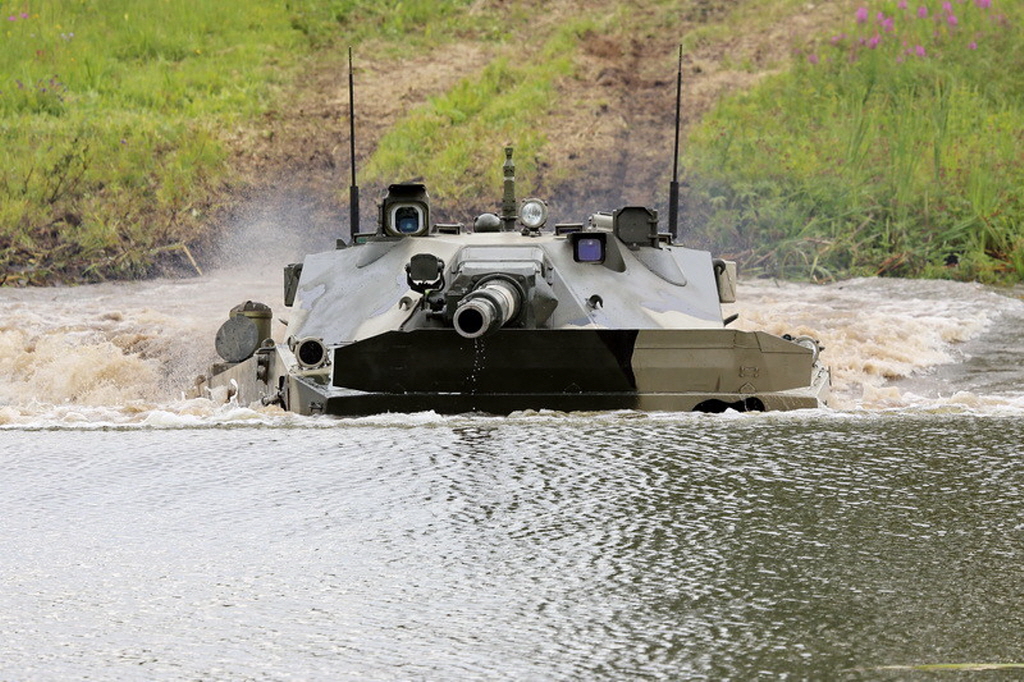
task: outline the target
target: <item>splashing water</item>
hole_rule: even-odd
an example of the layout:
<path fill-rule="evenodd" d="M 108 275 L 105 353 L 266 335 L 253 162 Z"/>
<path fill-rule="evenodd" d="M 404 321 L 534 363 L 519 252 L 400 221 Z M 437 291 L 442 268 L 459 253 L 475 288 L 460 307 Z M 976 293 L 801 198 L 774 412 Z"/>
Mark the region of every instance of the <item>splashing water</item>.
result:
<path fill-rule="evenodd" d="M 876 409 L 953 404 L 1024 407 L 1014 381 L 987 386 L 993 394 L 979 397 L 972 392 L 985 383 L 972 373 L 955 369 L 977 356 L 1008 351 L 1010 355 L 1024 356 L 1024 340 L 1019 331 L 1024 312 L 1024 303 L 1010 292 L 1000 293 L 980 285 L 941 281 L 881 279 L 857 279 L 821 287 L 789 283 L 755 282 L 746 284 L 739 293 L 740 303 L 728 307 L 741 314 L 736 326 L 746 330 L 761 329 L 778 334 L 808 335 L 820 340 L 826 348 L 824 357 L 832 369 L 836 408 Z"/>
<path fill-rule="evenodd" d="M 214 334 L 232 306 L 248 299 L 263 301 L 283 315 L 279 268 L 270 265 L 226 270 L 196 279 L 112 284 L 67 288 L 3 291 L 0 325 L 0 425 L 125 424 L 172 426 L 242 420 L 301 420 L 274 408 L 256 408 L 183 398 L 187 388 L 216 358 L 213 347 Z M 860 279 L 825 286 L 758 281 L 742 283 L 737 304 L 725 306 L 725 314 L 740 313 L 735 328 L 813 336 L 825 345 L 825 358 L 832 368 L 836 408 L 840 410 L 873 410 L 897 408 L 1024 409 L 1016 370 L 1024 353 L 1020 322 L 1024 319 L 1024 303 L 1011 292 L 999 292 L 977 285 L 950 282 Z M 278 336 L 284 327 L 274 323 Z"/>

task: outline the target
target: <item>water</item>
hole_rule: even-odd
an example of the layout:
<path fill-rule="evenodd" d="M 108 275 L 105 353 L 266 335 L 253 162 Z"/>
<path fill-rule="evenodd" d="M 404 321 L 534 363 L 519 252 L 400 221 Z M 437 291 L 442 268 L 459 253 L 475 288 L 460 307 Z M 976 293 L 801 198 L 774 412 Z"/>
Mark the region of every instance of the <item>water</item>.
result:
<path fill-rule="evenodd" d="M 387 417 L 286 427 L 9 431 L 3 434 L 0 629 L 3 679 L 466 679 L 623 679 L 880 678 L 880 665 L 1021 661 L 1024 480 L 1019 462 L 1024 426 L 1019 418 L 967 415 L 734 416 L 604 414 L 501 419 L 421 417 L 411 423 Z"/>
<path fill-rule="evenodd" d="M 780 414 L 519 414 L 506 418 L 425 414 L 336 420 L 296 417 L 276 410 L 184 399 L 181 391 L 212 358 L 212 335 L 232 304 L 258 297 L 281 314 L 279 281 L 242 270 L 192 280 L 0 293 L 0 679 L 907 679 L 917 664 L 1024 664 L 1021 557 L 1024 540 L 1023 420 L 1024 304 L 1015 293 L 956 283 L 858 280 L 825 287 L 751 282 L 741 287 L 740 326 L 821 337 L 835 372 L 837 409 Z M 1009 680 L 1019 668 L 986 673 Z"/>

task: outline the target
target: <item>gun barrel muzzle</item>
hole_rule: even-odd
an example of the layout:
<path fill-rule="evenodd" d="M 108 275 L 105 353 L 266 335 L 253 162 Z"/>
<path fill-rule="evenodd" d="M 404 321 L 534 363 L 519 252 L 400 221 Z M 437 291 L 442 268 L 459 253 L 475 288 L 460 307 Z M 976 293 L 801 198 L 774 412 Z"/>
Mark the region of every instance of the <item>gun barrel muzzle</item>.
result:
<path fill-rule="evenodd" d="M 459 304 L 453 316 L 453 323 L 457 333 L 466 338 L 473 339 L 491 334 L 517 316 L 521 302 L 521 294 L 518 288 L 510 282 L 499 279 L 492 279 L 465 296 Z"/>

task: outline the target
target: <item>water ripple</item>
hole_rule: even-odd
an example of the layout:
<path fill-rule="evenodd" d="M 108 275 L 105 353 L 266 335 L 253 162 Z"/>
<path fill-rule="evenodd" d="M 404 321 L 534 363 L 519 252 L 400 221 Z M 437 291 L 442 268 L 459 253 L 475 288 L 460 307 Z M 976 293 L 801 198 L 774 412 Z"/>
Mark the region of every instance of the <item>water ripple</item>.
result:
<path fill-rule="evenodd" d="M 0 556 L 0 634 L 5 642 L 0 678 L 91 676 L 98 679 L 299 678 L 667 679 L 836 678 L 843 670 L 909 662 L 1014 660 L 1022 618 L 1006 605 L 1022 603 L 1024 584 L 1019 578 L 1024 480 L 1018 461 L 1024 428 L 1016 418 L 913 415 L 715 418 L 694 415 L 649 417 L 621 416 L 431 419 L 401 428 L 370 420 L 296 429 L 8 431 L 0 435 L 3 532 Z"/>

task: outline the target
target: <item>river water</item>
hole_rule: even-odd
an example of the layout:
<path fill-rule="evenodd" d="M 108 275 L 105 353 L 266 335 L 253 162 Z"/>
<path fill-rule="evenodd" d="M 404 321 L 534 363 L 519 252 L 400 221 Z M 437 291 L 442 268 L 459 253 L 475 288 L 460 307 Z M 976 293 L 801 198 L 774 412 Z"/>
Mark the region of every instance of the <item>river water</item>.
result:
<path fill-rule="evenodd" d="M 823 341 L 837 391 L 835 409 L 778 414 L 516 414 L 506 418 L 424 414 L 345 419 L 305 418 L 266 409 L 182 397 L 185 389 L 213 358 L 213 335 L 230 307 L 249 298 L 263 300 L 285 317 L 276 260 L 190 279 L 0 293 L 0 679 L 255 679 L 919 679 L 971 673 L 915 671 L 915 666 L 1002 667 L 985 674 L 1009 680 L 1024 661 L 1024 556 L 1024 388 L 1024 306 L 1019 293 L 959 283 L 864 279 L 823 286 L 746 281 L 736 306 L 742 328 L 813 335 Z"/>

